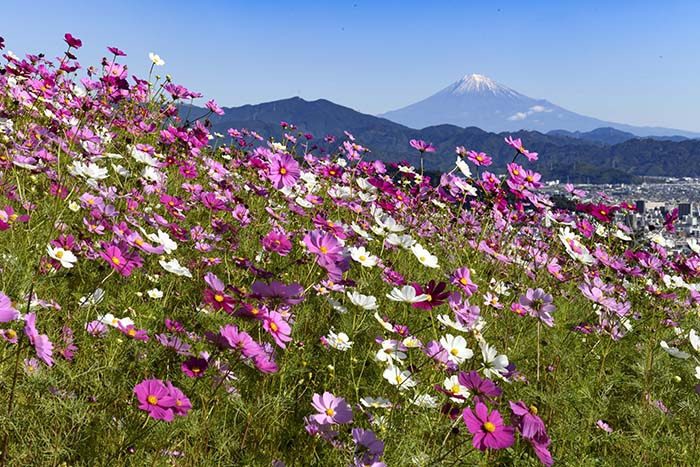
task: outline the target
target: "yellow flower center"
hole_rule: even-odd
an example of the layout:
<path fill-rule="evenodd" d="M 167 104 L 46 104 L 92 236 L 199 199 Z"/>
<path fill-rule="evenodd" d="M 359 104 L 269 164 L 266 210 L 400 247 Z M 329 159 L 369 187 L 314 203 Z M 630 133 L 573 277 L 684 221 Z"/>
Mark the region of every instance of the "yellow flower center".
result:
<path fill-rule="evenodd" d="M 426 301 L 431 302 L 432 300 L 432 295 L 428 294 L 427 295 L 426 293 L 427 297 Z"/>
<path fill-rule="evenodd" d="M 322 246 L 319 248 L 322 253 L 324 254 L 328 253 L 328 248 L 326 246 Z"/>
<path fill-rule="evenodd" d="M 465 277 L 461 278 L 460 278 L 459 282 L 463 285 L 467 286 L 468 282 Z"/>
<path fill-rule="evenodd" d="M 215 294 L 214 296 L 214 300 L 219 303 L 220 303 L 224 301 L 224 297 L 223 296 L 219 294 Z"/>
<path fill-rule="evenodd" d="M 142 246 L 144 243 L 145 242 L 141 239 L 139 238 L 135 240 L 135 244 L 139 246 Z"/>
<path fill-rule="evenodd" d="M 61 259 L 63 257 L 64 253 L 63 251 L 59 250 L 55 252 L 55 256 L 59 259 Z"/>
<path fill-rule="evenodd" d="M 273 332 L 277 332 L 279 329 L 279 327 L 275 324 L 277 323 L 271 322 L 270 324 L 270 328 Z"/>
<path fill-rule="evenodd" d="M 490 422 L 486 421 L 483 425 L 484 430 L 490 433 L 492 433 L 494 432 L 496 428 L 494 424 Z"/>
<path fill-rule="evenodd" d="M 537 407 L 533 405 L 532 404 L 529 408 L 530 413 L 533 415 L 537 415 L 538 411 Z"/>
<path fill-rule="evenodd" d="M 327 408 L 325 411 L 326 414 L 331 417 L 335 414 L 335 411 L 331 408 Z"/>
<path fill-rule="evenodd" d="M 177 401 L 176 399 L 176 404 L 174 404 L 178 407 L 181 407 L 182 405 L 182 401 L 178 399 Z"/>
<path fill-rule="evenodd" d="M 451 389 L 450 389 L 453 394 L 458 394 L 460 391 L 460 386 L 456 384 L 452 386 Z"/>
<path fill-rule="evenodd" d="M 424 262 L 426 261 L 426 257 L 424 256 L 420 256 L 419 259 L 420 262 Z"/>
<path fill-rule="evenodd" d="M 149 395 L 147 398 L 147 402 L 152 405 L 156 405 L 158 402 L 158 398 L 153 395 Z"/>
<path fill-rule="evenodd" d="M 13 339 L 15 338 L 17 334 L 14 330 L 11 329 L 6 331 L 6 335 L 9 339 Z"/>
<path fill-rule="evenodd" d="M 127 333 L 130 337 L 134 337 L 136 334 L 136 330 L 132 328 L 128 330 Z"/>
<path fill-rule="evenodd" d="M 363 255 L 362 255 L 360 256 L 359 257 L 360 261 L 366 261 L 367 259 L 367 257 Z"/>
<path fill-rule="evenodd" d="M 287 173 L 287 169 L 283 167 L 281 169 L 280 167 L 279 173 L 283 175 L 285 175 Z"/>
<path fill-rule="evenodd" d="M 111 259 L 111 260 L 113 263 L 113 264 L 117 265 L 117 266 L 121 264 L 121 262 L 119 258 L 115 256 L 114 255 Z"/>
<path fill-rule="evenodd" d="M 457 356 L 459 352 L 460 351 L 456 348 L 452 348 L 450 352 L 453 356 Z"/>

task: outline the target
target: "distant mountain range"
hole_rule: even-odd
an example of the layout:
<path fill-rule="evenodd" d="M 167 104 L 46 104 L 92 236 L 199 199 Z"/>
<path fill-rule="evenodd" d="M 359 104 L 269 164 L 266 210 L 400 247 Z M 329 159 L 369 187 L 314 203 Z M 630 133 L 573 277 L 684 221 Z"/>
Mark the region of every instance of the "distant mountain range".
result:
<path fill-rule="evenodd" d="M 255 130 L 265 137 L 273 136 L 278 142 L 285 131 L 280 126 L 281 121 L 293 122 L 298 128 L 296 135 L 310 133 L 314 138 L 309 142 L 334 152 L 344 135 L 343 130 L 352 133 L 360 144 L 371 150 L 368 159 L 380 158 L 386 161 L 406 160 L 418 167 L 420 159 L 417 151 L 409 146 L 409 139 L 421 139 L 438 146 L 438 152 L 426 155 L 424 162 L 426 170 L 447 171 L 454 167 L 456 145 L 486 153 L 494 158 L 494 171 L 505 171 L 505 164 L 512 160 L 515 151 L 504 143 L 504 137 L 508 135 L 522 139 L 525 147 L 540 154 L 539 160 L 529 165 L 544 175 L 545 180 L 600 183 L 635 183 L 643 175 L 684 177 L 690 176 L 700 177 L 700 140 L 665 141 L 646 138 L 642 139 L 615 129 L 604 128 L 585 133 L 521 131 L 502 133 L 487 132 L 475 127 L 462 127 L 446 124 L 428 127 L 418 130 L 381 118 L 361 113 L 322 99 L 310 102 L 295 97 L 272 102 L 224 109 L 225 116 L 213 115 L 209 117 L 213 131 L 226 135 L 228 128 Z M 181 115 L 197 116 L 208 112 L 205 108 L 181 108 Z M 340 141 L 330 146 L 322 140 L 326 135 L 335 135 Z"/>
<path fill-rule="evenodd" d="M 587 132 L 603 127 L 608 127 L 639 136 L 661 136 L 699 138 L 700 133 L 657 127 L 640 127 L 604 121 L 572 112 L 543 99 L 531 98 L 479 74 L 468 74 L 435 94 L 420 101 L 402 108 L 384 113 L 378 116 L 414 128 L 421 128 L 441 124 L 451 124 L 462 127 L 475 126 L 488 131 L 501 131 L 534 130 L 544 133 L 554 130 L 578 131 Z"/>

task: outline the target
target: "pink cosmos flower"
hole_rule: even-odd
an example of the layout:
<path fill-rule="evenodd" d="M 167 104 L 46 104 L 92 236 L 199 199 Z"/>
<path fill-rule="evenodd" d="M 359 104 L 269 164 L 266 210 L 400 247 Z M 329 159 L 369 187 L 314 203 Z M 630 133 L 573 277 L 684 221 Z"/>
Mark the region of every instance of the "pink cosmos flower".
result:
<path fill-rule="evenodd" d="M 218 104 L 213 100 L 209 100 L 205 105 L 210 111 L 218 115 L 224 115 L 224 112 L 222 108 L 218 106 Z"/>
<path fill-rule="evenodd" d="M 484 153 L 478 153 L 472 150 L 467 153 L 468 160 L 475 164 L 477 166 L 484 166 L 484 167 L 492 165 L 492 158 L 488 156 Z"/>
<path fill-rule="evenodd" d="M 352 422 L 353 415 L 351 407 L 347 404 L 344 398 L 339 398 L 328 392 L 324 392 L 322 396 L 316 393 L 312 396 L 312 406 L 319 412 L 310 418 L 320 425 L 331 425 L 348 423 Z"/>
<path fill-rule="evenodd" d="M 118 327 L 119 331 L 128 336 L 134 339 L 144 341 L 148 341 L 149 337 L 146 330 L 142 329 L 136 329 L 134 325 L 130 324 L 127 326 L 123 326 L 121 322 L 117 322 Z"/>
<path fill-rule="evenodd" d="M 281 189 L 284 187 L 291 187 L 296 183 L 300 176 L 300 170 L 297 162 L 290 154 L 274 154 L 270 160 L 270 167 L 268 177 L 276 189 Z"/>
<path fill-rule="evenodd" d="M 310 252 L 318 255 L 320 264 L 331 264 L 340 261 L 342 258 L 343 247 L 337 239 L 331 234 L 322 232 L 318 230 L 313 230 L 303 237 L 303 241 Z"/>
<path fill-rule="evenodd" d="M 36 317 L 36 313 L 30 313 L 25 316 L 25 324 L 24 331 L 32 346 L 34 346 L 38 357 L 49 366 L 53 366 L 53 360 L 52 356 L 53 352 L 53 345 L 50 341 L 47 335 L 42 334 L 40 335 L 37 330 L 35 325 Z"/>
<path fill-rule="evenodd" d="M 528 289 L 525 295 L 520 296 L 519 302 L 533 317 L 537 317 L 549 327 L 554 327 L 554 321 L 551 313 L 555 310 L 555 306 L 552 305 L 553 299 L 552 295 L 545 293 L 543 289 L 538 288 L 536 289 Z"/>
<path fill-rule="evenodd" d="M 234 325 L 226 325 L 220 329 L 220 336 L 229 348 L 240 351 L 244 357 L 252 358 L 264 352 L 260 346 L 249 334 L 244 331 L 239 331 L 238 327 Z"/>
<path fill-rule="evenodd" d="M 477 402 L 474 412 L 470 407 L 464 409 L 462 415 L 465 423 L 468 429 L 473 436 L 473 446 L 479 450 L 484 451 L 488 448 L 495 449 L 502 449 L 507 448 L 513 445 L 515 441 L 513 427 L 504 425 L 499 411 L 494 410 L 489 414 L 487 406 L 480 402 Z"/>
<path fill-rule="evenodd" d="M 2 292 L 0 292 L 0 322 L 7 322 L 12 321 L 18 319 L 20 314 L 18 310 L 13 307 L 10 298 Z"/>
<path fill-rule="evenodd" d="M 504 139 L 507 144 L 515 149 L 520 153 L 524 155 L 529 161 L 533 161 L 538 160 L 538 153 L 530 152 L 524 148 L 522 144 L 521 139 L 513 139 L 511 136 L 504 138 Z"/>
<path fill-rule="evenodd" d="M 263 318 L 263 327 L 267 332 L 271 334 L 277 345 L 283 348 L 287 348 L 285 342 L 290 342 L 292 339 L 290 335 L 291 333 L 291 328 L 279 312 L 273 311 L 269 311 Z"/>
<path fill-rule="evenodd" d="M 174 401 L 172 408 L 175 414 L 181 416 L 185 416 L 190 409 L 192 409 L 192 405 L 189 399 L 180 389 L 176 387 L 169 381 L 166 382 L 166 387 L 169 393 L 169 395 Z"/>
<path fill-rule="evenodd" d="M 421 140 L 412 139 L 409 142 L 410 146 L 418 150 L 419 152 L 424 153 L 428 152 L 429 153 L 435 152 L 437 148 L 430 143 L 426 143 L 425 141 Z"/>
<path fill-rule="evenodd" d="M 478 285 L 474 283 L 471 279 L 471 273 L 470 269 L 466 267 L 462 267 L 454 271 L 451 279 L 451 283 L 456 285 L 461 288 L 464 293 L 468 296 L 472 296 L 478 289 Z"/>

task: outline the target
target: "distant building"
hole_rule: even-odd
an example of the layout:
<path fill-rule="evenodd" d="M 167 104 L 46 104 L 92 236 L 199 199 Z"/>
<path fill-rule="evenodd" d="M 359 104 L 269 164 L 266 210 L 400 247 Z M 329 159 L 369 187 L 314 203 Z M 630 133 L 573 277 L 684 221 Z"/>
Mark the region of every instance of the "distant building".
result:
<path fill-rule="evenodd" d="M 638 212 L 641 214 L 644 214 L 645 212 L 645 204 L 646 204 L 644 200 L 637 200 L 635 203 L 637 211 Z"/>
<path fill-rule="evenodd" d="M 681 216 L 685 216 L 690 215 L 691 211 L 691 203 L 679 203 L 678 206 L 678 215 Z"/>

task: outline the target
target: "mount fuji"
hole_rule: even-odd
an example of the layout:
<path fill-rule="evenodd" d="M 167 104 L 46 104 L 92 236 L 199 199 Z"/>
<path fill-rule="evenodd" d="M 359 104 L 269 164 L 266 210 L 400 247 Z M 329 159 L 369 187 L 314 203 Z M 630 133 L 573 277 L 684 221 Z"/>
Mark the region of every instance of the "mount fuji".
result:
<path fill-rule="evenodd" d="M 477 74 L 467 74 L 461 79 L 451 84 L 430 97 L 405 107 L 378 115 L 380 117 L 417 129 L 443 124 L 451 124 L 463 127 L 474 126 L 490 132 L 533 130 L 544 133 L 554 130 L 581 131 L 586 132 L 602 127 L 607 127 L 631 133 L 638 136 L 683 136 L 691 138 L 700 137 L 700 133 L 657 127 L 640 127 L 605 121 L 572 112 L 543 99 L 537 99 L 526 96 L 483 75 Z"/>

